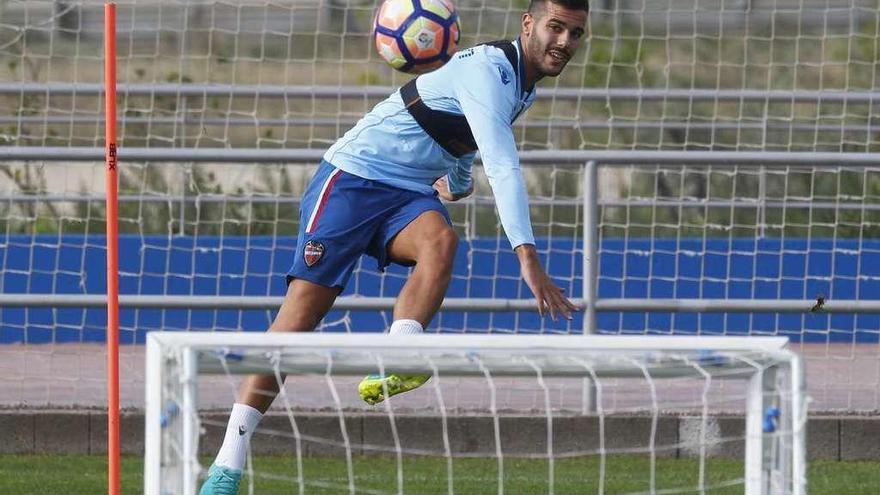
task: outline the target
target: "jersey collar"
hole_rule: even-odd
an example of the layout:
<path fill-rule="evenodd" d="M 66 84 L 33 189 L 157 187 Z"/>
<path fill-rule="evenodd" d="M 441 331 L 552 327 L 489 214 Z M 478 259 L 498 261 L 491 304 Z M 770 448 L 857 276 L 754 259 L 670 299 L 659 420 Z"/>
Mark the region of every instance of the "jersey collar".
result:
<path fill-rule="evenodd" d="M 522 47 L 520 37 L 516 37 L 513 43 L 516 48 L 518 55 L 516 70 L 518 75 L 518 85 L 521 97 L 525 96 L 529 97 L 535 88 L 534 84 L 531 88 L 525 88 L 526 77 L 524 51 Z"/>

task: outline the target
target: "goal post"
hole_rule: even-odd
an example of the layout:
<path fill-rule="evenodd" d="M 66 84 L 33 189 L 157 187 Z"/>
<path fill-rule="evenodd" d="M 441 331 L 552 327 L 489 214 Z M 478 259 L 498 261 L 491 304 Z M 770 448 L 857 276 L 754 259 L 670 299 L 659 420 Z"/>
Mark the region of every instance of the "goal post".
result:
<path fill-rule="evenodd" d="M 252 447 L 268 442 L 284 444 L 289 460 L 280 471 L 248 464 L 249 483 L 277 483 L 296 494 L 322 487 L 352 493 L 404 493 L 409 483 L 421 483 L 423 493 L 451 493 L 489 472 L 479 483 L 497 484 L 497 493 L 567 493 L 567 483 L 585 483 L 602 493 L 630 486 L 627 492 L 699 493 L 714 489 L 732 490 L 749 495 L 805 494 L 805 403 L 803 370 L 799 357 L 788 349 L 787 339 L 774 337 L 528 336 L 427 335 L 410 336 L 292 333 L 240 334 L 154 332 L 147 336 L 145 494 L 172 493 L 195 494 L 209 453 L 199 448 L 211 412 L 200 410 L 199 383 L 210 376 L 237 385 L 241 374 L 256 373 L 288 377 L 272 409 L 283 418 L 258 429 Z M 433 375 L 425 386 L 371 408 L 351 401 L 358 393 L 351 379 L 388 371 Z M 742 466 L 740 474 L 720 473 L 711 468 L 719 449 L 741 444 Z M 587 380 L 595 386 L 596 412 L 569 410 L 571 396 L 587 392 Z M 669 479 L 665 474 L 669 457 L 693 457 L 693 475 Z M 366 477 L 361 469 L 363 459 L 390 464 L 384 489 L 372 489 L 382 476 L 372 471 Z M 311 457 L 346 466 L 336 477 L 325 478 L 323 471 L 308 468 Z M 621 420 L 633 424 L 643 419 L 646 435 L 635 442 L 623 438 L 632 433 L 612 426 Z M 644 478 L 622 481 L 619 472 L 627 462 L 644 463 Z M 326 388 L 327 404 L 319 404 L 305 397 L 304 387 Z M 718 414 L 745 418 L 740 431 L 719 424 Z M 525 489 L 525 476 L 538 487 Z M 511 413 L 518 408 L 528 412 L 524 417 Z M 309 416 L 320 410 L 321 422 Z"/>

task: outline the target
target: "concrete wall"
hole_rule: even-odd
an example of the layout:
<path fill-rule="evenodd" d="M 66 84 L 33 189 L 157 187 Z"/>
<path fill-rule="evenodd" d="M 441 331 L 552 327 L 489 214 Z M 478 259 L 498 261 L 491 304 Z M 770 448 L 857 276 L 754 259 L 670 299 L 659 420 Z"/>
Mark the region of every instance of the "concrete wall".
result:
<path fill-rule="evenodd" d="M 66 410 L 14 411 L 0 411 L 0 431 L 7 432 L 4 442 L 0 442 L 0 454 L 106 454 L 107 415 L 103 412 Z M 814 417 L 809 419 L 807 435 L 808 458 L 828 460 L 880 460 L 880 417 Z M 339 419 L 335 414 L 308 413 L 295 416 L 301 435 L 300 445 L 305 455 L 344 455 L 345 449 Z M 350 415 L 346 417 L 346 432 L 354 454 L 389 454 L 396 451 L 387 415 L 371 415 Z M 547 420 L 540 416 L 506 416 L 499 419 L 503 453 L 547 453 Z M 658 455 L 670 457 L 690 457 L 699 453 L 700 418 L 663 416 L 656 424 Z M 492 417 L 449 417 L 447 428 L 452 453 L 484 453 L 490 457 L 495 451 Z M 557 455 L 598 449 L 599 422 L 597 417 L 558 417 L 553 419 L 553 451 Z M 438 418 L 402 415 L 394 418 L 401 446 L 405 449 L 444 452 L 442 425 Z M 650 416 L 606 417 L 604 425 L 607 452 L 622 451 L 647 446 L 653 424 Z M 714 457 L 742 458 L 744 449 L 744 422 L 742 417 L 711 417 L 706 428 L 707 454 Z M 296 448 L 289 417 L 282 414 L 270 414 L 264 419 L 255 435 L 253 445 L 255 454 L 278 455 L 293 454 Z M 144 447 L 144 418 L 142 413 L 123 413 L 121 420 L 122 453 L 130 455 L 141 455 Z M 203 435 L 199 446 L 204 455 L 213 455 L 219 447 L 225 427 L 227 413 L 202 415 Z"/>

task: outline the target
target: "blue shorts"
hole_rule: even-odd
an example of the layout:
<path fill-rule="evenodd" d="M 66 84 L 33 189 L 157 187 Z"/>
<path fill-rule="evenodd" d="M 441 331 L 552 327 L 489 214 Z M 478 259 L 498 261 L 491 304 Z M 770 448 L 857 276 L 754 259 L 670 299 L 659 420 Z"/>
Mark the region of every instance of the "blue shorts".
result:
<path fill-rule="evenodd" d="M 307 187 L 300 207 L 300 225 L 294 263 L 287 274 L 288 284 L 293 278 L 303 279 L 323 286 L 344 288 L 362 254 L 368 254 L 376 259 L 380 270 L 388 266 L 387 244 L 411 222 L 426 211 L 439 211 L 451 226 L 448 212 L 437 197 L 395 187 L 344 172 L 323 160 L 315 175 Z"/>

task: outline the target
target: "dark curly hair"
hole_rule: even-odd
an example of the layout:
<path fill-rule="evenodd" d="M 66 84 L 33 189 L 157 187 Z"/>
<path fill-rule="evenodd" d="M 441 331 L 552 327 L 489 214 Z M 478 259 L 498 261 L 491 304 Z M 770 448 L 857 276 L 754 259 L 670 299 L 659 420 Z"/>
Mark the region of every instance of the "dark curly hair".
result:
<path fill-rule="evenodd" d="M 553 3 L 568 9 L 575 10 L 582 10 L 589 13 L 589 4 L 588 0 L 531 0 L 528 10 L 530 14 L 535 15 L 540 7 L 542 10 L 547 2 Z"/>

